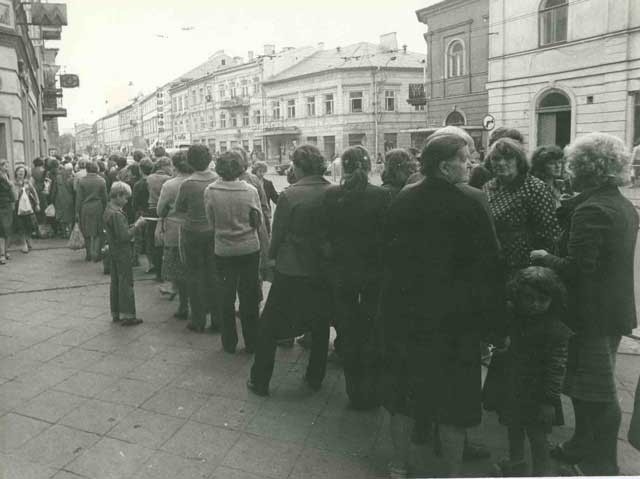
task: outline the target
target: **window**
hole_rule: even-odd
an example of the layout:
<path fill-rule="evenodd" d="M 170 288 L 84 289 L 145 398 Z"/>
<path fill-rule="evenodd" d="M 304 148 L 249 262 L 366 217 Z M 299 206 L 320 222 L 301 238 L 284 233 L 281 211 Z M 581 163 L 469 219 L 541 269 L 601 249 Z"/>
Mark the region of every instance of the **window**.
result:
<path fill-rule="evenodd" d="M 365 134 L 363 133 L 358 133 L 354 134 L 349 134 L 348 137 L 348 146 L 364 145 Z"/>
<path fill-rule="evenodd" d="M 392 90 L 385 90 L 385 111 L 395 111 L 395 92 Z"/>
<path fill-rule="evenodd" d="M 414 111 L 425 111 L 425 105 L 423 104 L 416 104 L 418 105 L 414 105 Z"/>
<path fill-rule="evenodd" d="M 226 128 L 226 114 L 223 112 L 221 112 L 220 115 L 219 124 L 220 122 L 220 128 Z"/>
<path fill-rule="evenodd" d="M 254 94 L 258 94 L 260 91 L 260 81 L 258 77 L 254 77 L 253 82 L 253 90 Z"/>
<path fill-rule="evenodd" d="M 212 99 L 212 86 L 208 84 L 206 87 L 206 99 L 207 101 L 211 101 Z"/>
<path fill-rule="evenodd" d="M 306 137 L 306 143 L 316 145 L 318 141 L 317 136 L 310 136 Z"/>
<path fill-rule="evenodd" d="M 222 99 L 226 97 L 226 88 L 224 84 L 220 84 L 219 87 L 219 95 L 220 99 Z"/>
<path fill-rule="evenodd" d="M 571 105 L 568 97 L 561 90 L 550 90 L 539 101 L 536 112 L 537 116 L 537 137 L 538 145 L 545 145 L 554 144 L 562 148 L 571 142 Z"/>
<path fill-rule="evenodd" d="M 296 112 L 296 103 L 294 99 L 287 101 L 287 117 L 290 118 L 295 118 Z"/>
<path fill-rule="evenodd" d="M 397 137 L 398 137 L 397 133 L 385 133 L 384 136 L 384 151 L 386 152 L 392 149 L 397 148 Z"/>
<path fill-rule="evenodd" d="M 242 122 L 242 126 L 245 127 L 249 126 L 250 124 L 250 120 L 249 113 L 250 112 L 246 111 L 243 113 Z"/>
<path fill-rule="evenodd" d="M 242 90 L 241 94 L 244 98 L 245 97 L 249 96 L 249 90 L 248 81 L 245 79 L 246 80 L 242 80 L 241 88 Z"/>
<path fill-rule="evenodd" d="M 204 101 L 204 89 L 205 88 L 201 87 L 199 89 L 199 103 L 203 103 Z"/>
<path fill-rule="evenodd" d="M 174 97 L 172 100 L 172 111 L 177 111 L 177 98 Z"/>
<path fill-rule="evenodd" d="M 352 113 L 363 112 L 363 94 L 360 90 L 359 92 L 350 92 L 350 110 Z"/>
<path fill-rule="evenodd" d="M 203 130 L 205 129 L 205 118 L 204 113 L 200 113 L 200 129 Z"/>
<path fill-rule="evenodd" d="M 465 120 L 463 115 L 459 112 L 454 110 L 446 117 L 445 121 L 445 125 L 460 126 L 465 125 Z"/>
<path fill-rule="evenodd" d="M 237 127 L 237 118 L 236 114 L 231 114 L 230 117 L 231 123 L 231 127 Z"/>
<path fill-rule="evenodd" d="M 567 30 L 568 4 L 567 0 L 546 0 L 541 3 L 539 14 L 539 22 L 540 36 L 539 40 L 540 46 L 543 46 L 560 42 L 566 41 L 567 37 Z"/>
<path fill-rule="evenodd" d="M 255 110 L 254 113 L 254 123 L 255 125 L 259 125 L 261 122 L 261 111 L 259 110 Z"/>
<path fill-rule="evenodd" d="M 328 115 L 333 114 L 334 110 L 334 101 L 333 94 L 325 94 L 324 97 L 324 114 Z"/>
<path fill-rule="evenodd" d="M 307 116 L 315 116 L 315 97 L 311 96 L 313 97 L 307 97 Z"/>
<path fill-rule="evenodd" d="M 272 112 L 272 119 L 276 120 L 280 119 L 280 105 L 279 101 L 273 101 L 271 102 Z"/>
<path fill-rule="evenodd" d="M 635 96 L 634 115 L 634 134 L 633 139 L 636 145 L 640 138 L 640 92 L 636 91 L 634 95 Z M 2 156 L 0 151 L 0 157 Z"/>
<path fill-rule="evenodd" d="M 230 87 L 230 96 L 231 98 L 235 98 L 237 95 L 236 84 L 234 83 L 232 83 Z"/>
<path fill-rule="evenodd" d="M 196 90 L 194 87 L 191 92 L 191 103 L 192 105 L 196 105 L 197 104 L 196 97 Z"/>
<path fill-rule="evenodd" d="M 215 115 L 212 113 L 210 113 L 209 116 L 209 127 L 212 129 L 216 128 L 215 127 Z"/>
<path fill-rule="evenodd" d="M 220 148 L 220 152 L 223 153 L 227 151 L 227 142 L 225 141 L 220 141 L 219 144 Z"/>
<path fill-rule="evenodd" d="M 249 140 L 242 140 L 242 148 L 247 152 L 249 152 Z"/>
<path fill-rule="evenodd" d="M 460 40 L 456 40 L 451 42 L 448 48 L 447 53 L 447 60 L 448 76 L 449 78 L 458 77 L 464 75 L 464 46 Z"/>

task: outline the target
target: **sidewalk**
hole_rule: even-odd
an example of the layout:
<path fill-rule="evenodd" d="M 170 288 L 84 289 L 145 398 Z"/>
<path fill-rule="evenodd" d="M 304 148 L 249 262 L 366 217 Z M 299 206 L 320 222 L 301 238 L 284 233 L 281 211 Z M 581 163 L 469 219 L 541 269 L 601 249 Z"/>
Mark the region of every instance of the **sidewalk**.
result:
<path fill-rule="evenodd" d="M 347 410 L 342 371 L 331 363 L 322 390 L 312 395 L 301 382 L 308 355 L 301 348 L 279 349 L 271 398 L 259 398 L 248 393 L 245 385 L 252 357 L 241 353 L 232 356 L 222 352 L 219 335 L 196 335 L 185 330 L 185 323 L 171 317 L 177 305 L 161 297 L 150 277 L 137 272 L 136 292 L 139 315 L 146 321 L 138 327 L 126 328 L 111 323 L 108 308 L 108 277 L 102 275 L 101 265 L 83 262 L 84 253 L 68 251 L 61 240 L 35 241 L 35 250 L 27 256 L 15 250 L 8 264 L 0 267 L 0 478 L 19 479 L 121 478 L 126 479 L 278 479 L 363 478 L 385 477 L 391 446 L 388 434 L 388 417 L 383 410 L 364 414 Z M 629 339 L 618 358 L 618 381 L 624 418 L 620 433 L 620 463 L 623 474 L 640 474 L 640 455 L 625 441 L 640 364 L 640 347 Z M 489 445 L 494 461 L 506 455 L 506 432 L 491 415 L 486 415 L 482 426 L 471 432 L 471 438 Z M 441 465 L 426 446 L 412 450 L 418 476 L 438 475 Z M 574 418 L 568 402 L 565 411 L 568 425 L 555 431 L 552 440 L 569 438 Z M 491 460 L 464 465 L 468 475 L 485 476 L 490 470 Z"/>

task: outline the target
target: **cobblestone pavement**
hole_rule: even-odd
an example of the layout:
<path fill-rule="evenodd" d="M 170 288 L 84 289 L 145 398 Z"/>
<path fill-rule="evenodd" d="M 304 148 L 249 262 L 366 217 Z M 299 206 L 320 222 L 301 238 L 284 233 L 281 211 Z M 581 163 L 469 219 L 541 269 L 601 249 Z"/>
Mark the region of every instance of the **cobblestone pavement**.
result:
<path fill-rule="evenodd" d="M 363 478 L 384 477 L 391 449 L 388 433 L 388 417 L 383 410 L 363 414 L 347 410 L 341 369 L 332 363 L 320 393 L 311 393 L 301 382 L 307 355 L 299 346 L 279 350 L 270 399 L 249 395 L 245 386 L 252 358 L 245 354 L 229 355 L 223 352 L 218 335 L 198 335 L 185 331 L 185 323 L 172 318 L 176 306 L 160 296 L 157 284 L 138 270 L 135 287 L 139 312 L 145 323 L 128 329 L 111 323 L 108 308 L 108 277 L 102 275 L 100 265 L 83 262 L 83 253 L 68 251 L 62 241 L 39 241 L 29 256 L 14 250 L 9 264 L 0 267 L 0 479 L 76 478 L 169 479 Z M 626 339 L 618 359 L 618 384 L 624 417 L 619 436 L 620 463 L 624 474 L 640 474 L 640 455 L 625 441 L 640 363 L 640 353 L 634 340 Z M 493 461 L 506 455 L 506 433 L 488 413 L 480 427 L 471 431 L 471 438 L 490 446 Z M 415 446 L 412 452 L 416 476 L 436 476 L 442 467 L 428 446 Z M 467 475 L 487 475 L 491 460 L 465 464 Z M 568 438 L 573 422 L 571 407 L 566 405 L 567 426 L 555 430 L 553 440 Z"/>

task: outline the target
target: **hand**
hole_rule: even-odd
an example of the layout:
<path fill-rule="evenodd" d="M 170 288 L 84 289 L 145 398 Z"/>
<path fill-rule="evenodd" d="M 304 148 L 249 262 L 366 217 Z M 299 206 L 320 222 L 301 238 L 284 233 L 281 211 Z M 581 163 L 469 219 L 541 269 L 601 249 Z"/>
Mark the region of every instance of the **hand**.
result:
<path fill-rule="evenodd" d="M 533 262 L 544 259 L 545 257 L 549 255 L 549 253 L 545 250 L 534 250 L 530 252 L 530 260 Z"/>
<path fill-rule="evenodd" d="M 143 217 L 139 217 L 134 224 L 134 225 L 135 228 L 139 228 L 143 226 L 145 224 L 145 220 Z"/>
<path fill-rule="evenodd" d="M 503 353 L 507 351 L 509 349 L 511 341 L 509 336 L 506 336 L 500 343 L 499 341 L 497 345 L 494 345 L 494 347 L 493 352 L 498 353 Z"/>
<path fill-rule="evenodd" d="M 552 404 L 541 404 L 538 416 L 538 420 L 546 426 L 551 426 L 555 417 L 555 408 Z"/>

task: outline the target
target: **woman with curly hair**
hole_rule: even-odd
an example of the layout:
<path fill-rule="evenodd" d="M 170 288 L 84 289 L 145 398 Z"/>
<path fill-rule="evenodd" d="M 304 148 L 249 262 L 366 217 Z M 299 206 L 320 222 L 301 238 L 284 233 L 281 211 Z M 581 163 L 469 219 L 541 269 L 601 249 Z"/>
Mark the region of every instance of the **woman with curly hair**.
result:
<path fill-rule="evenodd" d="M 565 322 L 577 334 L 571 339 L 564 391 L 572 400 L 576 421 L 576 427 L 572 438 L 554 449 L 553 454 L 556 458 L 575 465 L 573 472 L 589 475 L 618 475 L 617 450 L 617 436 L 621 420 L 621 413 L 618 401 L 615 376 L 616 354 L 622 336 L 630 333 L 637 325 L 634 295 L 634 255 L 639 222 L 638 214 L 630 201 L 620 191 L 618 187 L 629 180 L 630 155 L 621 139 L 608 134 L 591 133 L 577 139 L 565 149 L 569 170 L 573 178 L 573 186 L 580 194 L 566 203 L 568 224 L 560 239 L 556 255 L 540 249 L 530 253 L 532 262 L 555 269 L 568 286 L 570 315 Z"/>
<path fill-rule="evenodd" d="M 531 168 L 530 173 L 547 184 L 551 190 L 556 200 L 556 206 L 560 207 L 560 200 L 562 196 L 571 192 L 571 188 L 569 180 L 565 177 L 565 167 L 564 154 L 562 149 L 555 145 L 545 145 L 537 148 L 533 153 L 531 157 Z"/>
<path fill-rule="evenodd" d="M 393 197 L 406 185 L 409 179 L 417 170 L 417 162 L 411 154 L 407 150 L 398 148 L 388 151 L 385 156 L 384 168 L 381 174 L 382 183 L 382 187 Z"/>

